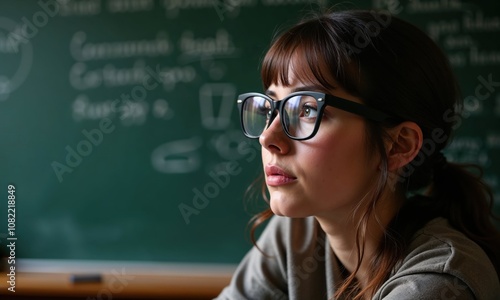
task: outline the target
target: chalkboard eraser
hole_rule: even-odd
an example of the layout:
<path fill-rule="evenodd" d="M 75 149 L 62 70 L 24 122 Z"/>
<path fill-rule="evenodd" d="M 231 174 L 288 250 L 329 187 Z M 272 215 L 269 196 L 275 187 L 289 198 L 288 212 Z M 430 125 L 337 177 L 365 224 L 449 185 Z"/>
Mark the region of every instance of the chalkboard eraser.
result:
<path fill-rule="evenodd" d="M 74 274 L 70 276 L 70 280 L 71 282 L 76 284 L 83 283 L 101 283 L 102 281 L 102 276 L 99 274 Z"/>

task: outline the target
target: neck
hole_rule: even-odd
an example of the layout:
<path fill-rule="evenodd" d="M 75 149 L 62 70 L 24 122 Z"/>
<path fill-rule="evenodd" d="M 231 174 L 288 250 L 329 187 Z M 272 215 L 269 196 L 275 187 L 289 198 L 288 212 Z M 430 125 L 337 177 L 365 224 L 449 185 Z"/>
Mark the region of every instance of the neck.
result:
<path fill-rule="evenodd" d="M 344 212 L 341 214 L 317 217 L 316 218 L 327 235 L 331 247 L 338 259 L 343 265 L 349 273 L 354 273 L 358 267 L 355 277 L 360 282 L 362 287 L 365 287 L 370 279 L 369 277 L 370 263 L 375 254 L 386 229 L 389 223 L 397 212 L 399 205 L 402 201 L 392 193 L 390 198 L 384 192 L 382 197 L 377 200 L 374 210 L 366 221 L 366 226 L 359 224 L 359 220 L 367 207 L 360 207 L 355 210 L 351 208 L 349 213 Z M 351 211 L 355 211 L 354 216 Z"/>

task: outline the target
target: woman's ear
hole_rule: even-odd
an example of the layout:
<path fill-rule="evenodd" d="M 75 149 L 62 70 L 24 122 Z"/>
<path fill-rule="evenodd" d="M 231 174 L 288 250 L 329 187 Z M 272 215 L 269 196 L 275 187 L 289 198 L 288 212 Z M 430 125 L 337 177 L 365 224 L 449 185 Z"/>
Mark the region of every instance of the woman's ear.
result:
<path fill-rule="evenodd" d="M 395 171 L 411 162 L 419 152 L 422 146 L 423 140 L 423 136 L 421 128 L 416 123 L 408 121 L 405 121 L 390 129 L 389 132 L 391 139 L 387 148 L 388 167 L 388 171 Z"/>

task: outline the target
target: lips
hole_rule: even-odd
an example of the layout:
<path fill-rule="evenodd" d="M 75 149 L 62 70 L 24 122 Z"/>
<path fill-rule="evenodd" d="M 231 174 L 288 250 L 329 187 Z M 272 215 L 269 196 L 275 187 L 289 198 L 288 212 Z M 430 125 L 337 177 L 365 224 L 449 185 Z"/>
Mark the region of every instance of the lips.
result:
<path fill-rule="evenodd" d="M 291 183 L 297 180 L 297 178 L 284 169 L 278 166 L 274 165 L 266 165 L 265 167 L 266 181 L 267 185 L 272 186 L 279 186 Z"/>

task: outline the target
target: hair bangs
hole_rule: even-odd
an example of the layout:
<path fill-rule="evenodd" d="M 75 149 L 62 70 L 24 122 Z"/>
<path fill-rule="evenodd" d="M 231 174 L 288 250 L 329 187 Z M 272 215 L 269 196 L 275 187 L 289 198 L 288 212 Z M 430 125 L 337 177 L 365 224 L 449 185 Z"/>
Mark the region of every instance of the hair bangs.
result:
<path fill-rule="evenodd" d="M 267 53 L 262 63 L 261 76 L 263 85 L 265 89 L 274 84 L 280 84 L 287 86 L 294 84 L 294 78 L 300 78 L 302 83 L 318 85 L 323 88 L 323 92 L 328 92 L 334 90 L 339 85 L 353 92 L 359 89 L 359 76 L 356 60 L 350 57 L 344 46 L 339 41 L 339 37 L 331 35 L 331 28 L 325 28 L 325 22 L 306 22 L 298 25 L 285 34 L 279 36 Z"/>

